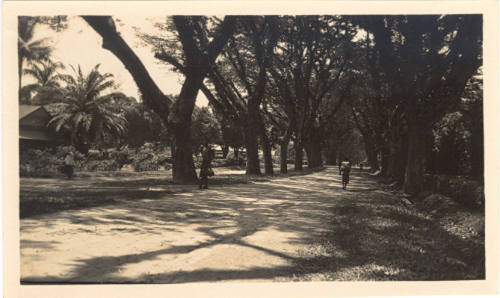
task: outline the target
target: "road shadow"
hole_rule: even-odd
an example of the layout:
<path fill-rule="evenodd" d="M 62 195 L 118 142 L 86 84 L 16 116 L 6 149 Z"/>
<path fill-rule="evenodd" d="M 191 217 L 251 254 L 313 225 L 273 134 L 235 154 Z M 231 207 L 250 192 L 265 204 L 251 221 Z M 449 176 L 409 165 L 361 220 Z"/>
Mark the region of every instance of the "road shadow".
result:
<path fill-rule="evenodd" d="M 442 229 L 424 214 L 402 207 L 397 199 L 378 189 L 376 182 L 365 173 L 354 171 L 347 191 L 342 190 L 338 173 L 330 168 L 323 172 L 303 176 L 237 185 L 222 185 L 206 191 L 166 194 L 159 192 L 139 199 L 122 201 L 111 206 L 100 206 L 89 210 L 58 213 L 58 219 L 91 228 L 97 225 L 120 224 L 129 227 L 119 232 L 141 235 L 160 233 L 166 230 L 182 231 L 183 227 L 198 225 L 197 230 L 207 239 L 194 245 L 175 245 L 141 253 L 77 259 L 70 276 L 63 278 L 53 276 L 21 278 L 22 284 L 69 283 L 173 283 L 229 280 L 290 278 L 295 275 L 308 276 L 322 274 L 333 280 L 440 280 L 484 278 L 484 247 L 477 243 L 461 239 Z M 114 277 L 123 266 L 155 259 L 165 255 L 187 254 L 198 249 L 213 247 L 219 244 L 231 244 L 254 249 L 289 261 L 290 265 L 265 268 L 256 267 L 243 270 L 218 270 L 204 269 L 189 271 L 179 271 L 160 274 L 144 274 L 136 278 Z M 326 253 L 317 255 L 309 253 L 299 257 L 248 242 L 245 237 L 270 228 L 295 235 L 287 240 L 290 244 L 317 245 L 319 240 L 326 249 Z M 470 269 L 473 262 L 482 262 L 483 271 L 473 272 L 464 277 L 463 270 Z M 359 272 L 356 276 L 344 275 L 344 271 L 372 265 L 372 269 Z M 235 228 L 231 233 L 220 233 L 220 228 Z M 436 266 L 429 262 L 436 262 L 435 255 L 440 258 Z M 465 255 L 463 249 L 469 250 Z"/>

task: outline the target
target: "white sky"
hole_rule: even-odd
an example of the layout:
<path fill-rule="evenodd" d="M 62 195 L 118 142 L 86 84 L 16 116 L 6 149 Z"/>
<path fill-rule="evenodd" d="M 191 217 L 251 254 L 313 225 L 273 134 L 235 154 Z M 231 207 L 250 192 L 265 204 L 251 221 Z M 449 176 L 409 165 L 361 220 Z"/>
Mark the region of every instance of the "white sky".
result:
<path fill-rule="evenodd" d="M 40 25 L 36 27 L 34 39 L 48 37 L 52 40 L 51 44 L 54 49 L 52 56 L 53 60 L 61 62 L 67 66 L 66 72 L 71 73 L 70 65 L 76 66 L 81 65 L 83 73 L 87 73 L 97 64 L 101 64 L 100 71 L 112 73 L 119 86 L 118 90 L 129 96 L 139 99 L 140 93 L 132 77 L 119 60 L 110 52 L 102 48 L 102 39 L 83 19 L 77 16 L 68 17 L 68 28 L 60 32 L 56 32 L 45 26 Z M 183 76 L 173 72 L 170 66 L 158 63 L 149 47 L 142 46 L 132 27 L 137 27 L 144 32 L 154 32 L 153 24 L 144 17 L 132 16 L 116 16 L 122 21 L 116 26 L 124 39 L 140 59 L 154 80 L 165 94 L 179 94 L 184 79 Z M 207 105 L 207 99 L 200 91 L 196 103 L 199 107 Z M 22 78 L 27 82 L 29 78 Z"/>

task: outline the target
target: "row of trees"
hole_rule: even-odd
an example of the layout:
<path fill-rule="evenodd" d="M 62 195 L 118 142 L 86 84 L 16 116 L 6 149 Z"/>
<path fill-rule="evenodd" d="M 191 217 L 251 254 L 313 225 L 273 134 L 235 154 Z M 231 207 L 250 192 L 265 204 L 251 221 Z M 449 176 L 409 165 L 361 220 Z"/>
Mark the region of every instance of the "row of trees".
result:
<path fill-rule="evenodd" d="M 477 176 L 482 175 L 482 114 L 479 108 L 482 104 L 482 83 L 480 75 L 476 76 L 482 63 L 482 20 L 480 15 L 451 15 L 445 16 L 428 15 L 424 16 L 376 16 L 356 18 L 356 22 L 366 30 L 364 62 L 366 69 L 363 78 L 364 88 L 360 89 L 353 105 L 353 116 L 359 129 L 363 134 L 368 158 L 373 169 L 379 167 L 377 156 L 381 156 L 381 173 L 404 184 L 406 192 L 415 193 L 422 189 L 423 175 L 426 170 L 434 142 L 433 131 L 439 121 L 446 121 L 443 117 L 450 113 L 465 109 L 480 125 L 473 125 L 469 127 L 474 137 L 474 149 L 471 153 L 473 161 L 473 173 Z M 464 93 L 466 87 L 472 88 L 476 84 L 475 91 Z"/>
<path fill-rule="evenodd" d="M 310 167 L 322 166 L 324 155 L 330 164 L 350 146 L 357 146 L 361 135 L 369 162 L 373 169 L 381 168 L 381 173 L 404 184 L 406 191 L 411 193 L 420 191 L 429 150 L 435 142 L 430 141 L 438 123 L 448 114 L 463 109 L 462 114 L 478 115 L 482 97 L 480 76 L 474 77 L 481 64 L 481 17 L 473 15 L 426 16 L 227 16 L 223 19 L 199 16 L 172 16 L 155 25 L 163 31 L 155 35 L 139 33 L 144 43 L 151 47 L 156 58 L 184 75 L 185 79 L 177 98 L 163 94 L 139 59 L 117 31 L 113 18 L 109 16 L 83 16 L 84 20 L 103 38 L 103 47 L 113 53 L 128 69 L 141 92 L 144 106 L 156 113 L 172 137 L 173 179 L 179 182 L 196 181 L 192 153 L 200 136 L 191 136 L 196 130 L 191 130 L 196 98 L 200 89 L 207 98 L 222 131 L 222 143 L 236 147 L 244 145 L 247 152 L 247 174 L 260 174 L 259 146 L 263 152 L 266 175 L 273 172 L 271 151 L 274 146 L 280 146 L 281 172 L 287 172 L 288 146 L 293 142 L 295 169 L 301 170 L 304 151 Z M 481 130 L 481 125 L 474 125 L 473 136 Z M 476 86 L 467 88 L 467 101 L 462 100 L 466 86 Z M 470 155 L 480 156 L 479 146 Z"/>
<path fill-rule="evenodd" d="M 355 66 L 350 58 L 356 50 L 354 39 L 356 28 L 346 19 L 334 16 L 288 17 L 265 16 L 259 17 L 225 17 L 223 21 L 216 18 L 174 16 L 162 24 L 165 31 L 165 36 L 142 35 L 144 41 L 152 46 L 157 58 L 171 65 L 187 77 L 177 100 L 167 99 L 152 95 L 148 86 L 155 83 L 143 74 L 144 67 L 119 35 L 111 17 L 83 17 L 103 38 L 103 47 L 113 52 L 128 68 L 142 91 L 145 102 L 158 112 L 174 135 L 173 155 L 174 159 L 174 180 L 189 181 L 196 179 L 192 162 L 190 134 L 185 133 L 190 125 L 194 103 L 198 90 L 202 90 L 216 114 L 225 122 L 242 128 L 245 147 L 247 152 L 247 174 L 260 174 L 258 151 L 259 144 L 263 151 L 266 174 L 273 172 L 271 150 L 273 142 L 281 145 L 282 172 L 286 172 L 287 148 L 292 139 L 295 149 L 296 169 L 302 169 L 302 153 L 305 149 L 310 167 L 320 166 L 322 162 L 322 144 L 325 140 L 324 133 L 343 103 L 355 78 Z"/>

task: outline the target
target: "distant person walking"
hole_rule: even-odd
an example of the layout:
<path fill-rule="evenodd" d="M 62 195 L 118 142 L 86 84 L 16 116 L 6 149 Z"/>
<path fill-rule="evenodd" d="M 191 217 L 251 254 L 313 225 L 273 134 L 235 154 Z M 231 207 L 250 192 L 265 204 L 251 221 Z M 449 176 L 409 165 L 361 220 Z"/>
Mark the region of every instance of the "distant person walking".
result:
<path fill-rule="evenodd" d="M 349 182 L 349 176 L 351 168 L 351 164 L 348 158 L 345 158 L 344 161 L 342 161 L 340 165 L 340 169 L 342 176 L 342 188 L 345 189 L 346 189 L 347 185 Z"/>
<path fill-rule="evenodd" d="M 208 187 L 208 177 L 214 175 L 214 173 L 211 166 L 211 163 L 214 157 L 214 153 L 212 149 L 207 145 L 208 146 L 202 146 L 202 161 L 200 169 L 200 184 L 199 189 L 207 189 Z"/>
<path fill-rule="evenodd" d="M 62 172 L 66 175 L 68 179 L 72 179 L 74 172 L 74 166 L 75 164 L 74 155 L 72 152 L 68 152 L 65 157 L 64 162 L 64 164 L 62 168 Z"/>

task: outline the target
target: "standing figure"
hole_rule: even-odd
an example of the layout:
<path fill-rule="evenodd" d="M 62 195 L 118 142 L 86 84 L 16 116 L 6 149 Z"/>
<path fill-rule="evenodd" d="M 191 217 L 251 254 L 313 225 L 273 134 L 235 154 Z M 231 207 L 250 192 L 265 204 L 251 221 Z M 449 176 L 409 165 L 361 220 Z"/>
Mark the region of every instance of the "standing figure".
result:
<path fill-rule="evenodd" d="M 202 147 L 202 161 L 200 169 L 200 184 L 199 189 L 207 189 L 208 187 L 208 176 L 213 176 L 213 171 L 211 167 L 211 163 L 214 157 L 214 154 L 211 148 L 207 145 L 204 147 Z"/>
<path fill-rule="evenodd" d="M 72 179 L 74 171 L 74 164 L 75 166 L 74 156 L 72 152 L 68 152 L 65 157 L 64 162 L 63 169 L 62 167 L 62 172 L 66 175 L 68 179 Z"/>
<path fill-rule="evenodd" d="M 349 177 L 351 166 L 351 164 L 348 158 L 345 158 L 342 162 L 340 166 L 341 171 L 342 175 L 342 188 L 345 189 L 346 189 L 347 185 L 349 182 Z"/>

